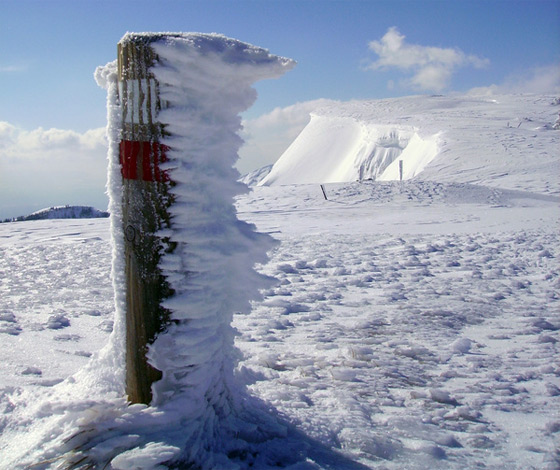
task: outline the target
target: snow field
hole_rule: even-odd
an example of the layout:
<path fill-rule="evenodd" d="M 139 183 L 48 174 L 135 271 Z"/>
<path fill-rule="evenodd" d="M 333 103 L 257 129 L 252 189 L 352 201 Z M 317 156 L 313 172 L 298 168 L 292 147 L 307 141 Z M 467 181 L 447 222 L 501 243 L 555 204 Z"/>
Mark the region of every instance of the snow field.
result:
<path fill-rule="evenodd" d="M 97 70 L 97 80 L 108 88 L 110 220 L 47 221 L 0 224 L 0 401 L 0 469 L 63 469 L 73 465 L 97 465 L 104 468 L 158 470 L 175 468 L 171 461 L 197 462 L 202 468 L 315 470 L 512 468 L 556 470 L 560 465 L 560 369 L 558 358 L 560 324 L 558 132 L 552 129 L 559 103 L 548 96 L 440 96 L 346 103 L 323 108 L 293 145 L 292 158 L 279 160 L 277 176 L 287 183 L 293 175 L 325 185 L 326 201 L 318 184 L 262 186 L 245 195 L 232 167 L 240 144 L 238 113 L 256 98 L 249 82 L 281 73 L 291 63 L 219 35 L 177 35 L 159 52 L 163 62 L 156 72 L 167 107 L 160 117 L 174 134 L 164 142 L 171 148 L 166 166 L 176 182 L 173 230 L 160 233 L 178 243 L 176 252 L 163 256 L 161 267 L 177 294 L 166 303 L 176 323 L 150 347 L 149 359 L 164 370 L 164 379 L 155 385 L 156 406 L 128 405 L 123 397 L 124 292 L 118 151 L 120 117 L 114 63 Z M 405 157 L 405 182 L 383 182 Z M 365 181 L 337 184 L 311 179 L 315 173 Z M 225 53 L 229 69 L 223 76 L 213 59 Z M 258 74 L 254 67 L 260 60 L 267 64 Z M 240 54 L 252 58 L 241 66 Z"/>
<path fill-rule="evenodd" d="M 315 201 L 315 210 L 329 218 L 331 230 L 308 230 L 313 211 L 303 209 L 310 186 L 276 189 L 275 205 L 287 212 L 291 200 L 294 213 L 303 212 L 302 218 L 288 217 L 275 234 L 283 243 L 262 271 L 279 279 L 279 286 L 268 291 L 263 303 L 255 303 L 252 315 L 236 317 L 235 324 L 241 334 L 239 343 L 246 356 L 239 372 L 253 385 L 249 388 L 317 440 L 343 449 L 369 467 L 420 469 L 425 468 L 499 468 L 505 464 L 515 468 L 556 468 L 560 373 L 557 361 L 560 321 L 557 217 L 548 224 L 506 221 L 498 231 L 484 220 L 468 220 L 471 231 L 464 230 L 465 220 L 451 220 L 443 214 L 456 210 L 448 201 L 462 193 L 463 202 L 476 202 L 476 212 L 482 213 L 484 199 L 495 212 L 511 213 L 514 203 L 501 192 L 480 187 L 435 185 L 418 182 L 406 184 L 399 192 L 399 184 L 341 185 L 335 194 L 339 202 L 361 201 L 361 221 L 383 203 L 385 213 L 400 209 L 410 216 L 417 211 L 415 204 L 427 205 L 434 216 L 440 209 L 439 224 L 418 224 L 413 216 L 396 226 L 376 227 L 348 219 L 344 229 L 337 227 L 326 202 Z M 271 229 L 267 212 L 251 211 L 240 199 L 240 211 L 262 229 Z M 403 193 L 411 204 L 407 210 L 401 207 Z M 268 188 L 257 188 L 254 199 Z"/>
<path fill-rule="evenodd" d="M 3 346 L 0 350 L 0 360 L 11 374 L 0 374 L 0 388 L 30 386 L 48 387 L 62 381 L 85 365 L 91 356 L 106 342 L 113 325 L 113 291 L 110 279 L 107 221 L 87 220 L 57 221 L 40 221 L 0 225 L 0 299 L 0 332 Z"/>
<path fill-rule="evenodd" d="M 281 286 L 270 292 L 251 317 L 236 319 L 244 350 L 251 351 L 242 371 L 254 380 L 253 390 L 299 423 L 297 424 L 319 440 L 350 449 L 371 465 L 378 459 L 395 459 L 395 468 L 416 468 L 446 457 L 457 466 L 489 463 L 488 448 L 495 454 L 495 464 L 506 462 L 518 465 L 520 456 L 504 445 L 509 433 L 498 415 L 515 412 L 530 416 L 539 426 L 530 437 L 524 433 L 524 447 L 533 446 L 537 455 L 552 451 L 555 442 L 547 430 L 559 425 L 547 408 L 557 409 L 548 390 L 557 390 L 559 367 L 554 365 L 557 323 L 553 310 L 558 307 L 554 283 L 545 279 L 558 278 L 553 260 L 540 256 L 543 245 L 557 244 L 558 238 L 536 233 L 529 233 L 500 240 L 483 234 L 440 237 L 405 237 L 395 240 L 382 237 L 323 237 L 306 240 L 283 239 L 285 251 L 276 255 L 265 272 L 279 278 Z M 321 243 L 321 258 L 315 260 L 317 244 Z"/>
<path fill-rule="evenodd" d="M 253 409 L 268 437 L 242 426 L 246 453 L 240 452 L 240 441 L 229 443 L 238 449 L 218 468 L 234 468 L 253 463 L 255 468 L 332 469 L 502 468 L 504 464 L 516 469 L 557 468 L 560 369 L 557 362 L 560 321 L 558 317 L 559 287 L 557 198 L 464 185 L 443 185 L 425 182 L 325 185 L 330 199 L 325 202 L 318 186 L 264 187 L 238 198 L 239 216 L 282 241 L 259 271 L 279 280 L 252 309 L 235 315 L 236 344 L 243 356 L 236 373 L 239 384 L 247 383 L 253 398 L 244 397 L 246 409 Z M 180 415 L 173 407 L 153 413 L 141 406 L 127 407 L 119 396 L 94 392 L 100 384 L 84 389 L 83 384 L 96 378 L 78 350 L 95 356 L 110 336 L 101 325 L 112 320 L 109 220 L 94 220 L 24 222 L 0 225 L 2 284 L 2 342 L 11 341 L 2 358 L 0 468 L 12 470 L 40 455 L 56 466 L 62 450 L 97 447 L 99 455 L 113 455 L 113 468 L 130 468 L 131 461 L 154 469 L 179 450 L 168 443 L 170 429 L 181 429 Z M 71 322 L 60 329 L 47 328 L 65 320 L 50 319 L 55 311 Z M 54 452 L 44 452 L 48 436 L 59 443 Z M 72 341 L 55 339 L 62 334 L 76 335 Z M 135 454 L 116 455 L 136 445 Z"/>

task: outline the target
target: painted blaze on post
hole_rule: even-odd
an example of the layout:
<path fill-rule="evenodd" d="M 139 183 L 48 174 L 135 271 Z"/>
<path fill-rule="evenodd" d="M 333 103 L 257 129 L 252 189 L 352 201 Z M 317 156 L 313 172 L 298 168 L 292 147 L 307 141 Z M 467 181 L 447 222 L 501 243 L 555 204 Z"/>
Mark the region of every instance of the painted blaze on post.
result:
<path fill-rule="evenodd" d="M 167 147 L 160 142 L 165 132 L 163 127 L 157 120 L 157 113 L 164 105 L 159 98 L 158 84 L 150 70 L 158 58 L 149 44 L 158 39 L 160 35 L 146 36 L 127 35 L 118 45 L 118 90 L 122 113 L 122 139 L 120 143 L 120 159 L 123 182 L 123 197 L 122 204 L 127 308 L 126 317 L 126 392 L 131 403 L 150 403 L 152 398 L 151 384 L 161 378 L 161 372 L 149 365 L 146 356 L 148 345 L 152 343 L 157 333 L 163 330 L 169 319 L 169 312 L 160 305 L 172 292 L 158 265 L 163 252 L 171 252 L 174 248 L 172 243 L 155 235 L 158 231 L 170 226 L 169 206 L 174 202 L 169 190 L 173 184 L 160 166 L 166 159 Z"/>

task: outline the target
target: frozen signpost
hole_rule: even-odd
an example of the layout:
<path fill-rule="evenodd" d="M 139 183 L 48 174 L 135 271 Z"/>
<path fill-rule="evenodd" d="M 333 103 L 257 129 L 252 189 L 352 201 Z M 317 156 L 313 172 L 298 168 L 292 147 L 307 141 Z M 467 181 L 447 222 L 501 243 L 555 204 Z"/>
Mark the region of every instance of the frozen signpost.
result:
<path fill-rule="evenodd" d="M 193 462 L 204 468 L 219 468 L 220 443 L 238 440 L 243 431 L 242 393 L 232 377 L 238 355 L 234 346 L 233 313 L 250 310 L 250 301 L 260 296 L 259 290 L 270 285 L 270 280 L 254 271 L 255 262 L 263 262 L 274 241 L 268 236 L 255 232 L 254 227 L 237 219 L 233 197 L 245 190 L 234 167 L 242 140 L 237 136 L 242 124 L 239 113 L 248 108 L 257 97 L 252 85 L 256 80 L 278 77 L 295 65 L 291 60 L 272 55 L 266 50 L 216 34 L 179 33 L 175 34 L 126 34 L 118 45 L 118 64 L 112 63 L 97 71 L 98 81 L 108 89 L 109 187 L 113 250 L 113 273 L 116 301 L 116 316 L 110 351 L 112 363 L 122 367 L 123 387 L 129 402 L 151 405 L 147 408 L 129 407 L 118 421 L 125 434 L 130 431 L 128 450 L 109 451 L 103 459 L 115 468 L 153 468 L 136 466 L 149 455 L 149 462 L 160 462 Z M 106 441 L 103 448 L 112 449 Z"/>
<path fill-rule="evenodd" d="M 271 279 L 255 271 L 255 264 L 265 262 L 275 240 L 237 218 L 233 198 L 246 190 L 235 167 L 241 142 L 241 113 L 257 99 L 252 84 L 257 80 L 278 77 L 295 65 L 292 60 L 271 55 L 267 50 L 216 34 L 180 33 L 127 33 L 118 44 L 118 60 L 96 69 L 96 83 L 107 89 L 108 185 L 112 248 L 112 275 L 115 297 L 114 326 L 108 343 L 84 368 L 37 401 L 32 417 L 18 421 L 25 429 L 25 439 L 10 442 L 11 451 L 0 458 L 7 468 L 145 470 L 262 468 L 286 453 L 287 430 L 256 397 L 251 397 L 236 380 L 233 372 L 240 355 L 234 344 L 233 314 L 248 311 L 263 289 L 271 286 Z"/>
<path fill-rule="evenodd" d="M 153 366 L 159 359 L 147 360 L 147 354 L 157 335 L 173 323 L 173 331 L 182 330 L 185 323 L 192 323 L 193 308 L 184 306 L 196 302 L 197 297 L 180 295 L 192 283 L 192 289 L 210 292 L 216 280 L 209 277 L 206 285 L 198 279 L 197 254 L 191 258 L 185 255 L 186 244 L 195 246 L 201 236 L 208 245 L 216 243 L 214 237 L 224 230 L 232 230 L 236 225 L 225 205 L 231 204 L 236 176 L 231 170 L 239 143 L 235 132 L 239 129 L 238 113 L 247 107 L 253 99 L 252 80 L 277 75 L 291 62 L 270 55 L 263 50 L 217 35 L 175 34 L 127 34 L 118 44 L 118 90 L 122 124 L 119 151 L 122 180 L 122 232 L 125 266 L 125 288 L 126 322 L 126 393 L 131 402 L 149 404 L 152 400 L 151 384 L 160 380 L 167 367 L 161 362 L 159 369 Z M 211 318 L 215 314 L 210 296 L 207 303 L 198 305 L 196 316 Z M 231 240 L 221 239 L 222 246 L 213 246 L 216 256 L 224 249 L 231 250 L 236 242 L 235 235 Z M 191 337 L 195 330 L 203 340 L 202 332 L 190 327 L 183 332 Z M 211 274 L 214 263 L 209 259 L 203 270 Z M 175 340 L 174 351 L 184 336 L 180 335 Z M 186 232 L 201 231 L 192 239 Z M 226 287 L 233 279 L 222 279 Z M 216 275 L 224 275 L 221 269 Z M 217 346 L 211 343 L 209 350 Z"/>

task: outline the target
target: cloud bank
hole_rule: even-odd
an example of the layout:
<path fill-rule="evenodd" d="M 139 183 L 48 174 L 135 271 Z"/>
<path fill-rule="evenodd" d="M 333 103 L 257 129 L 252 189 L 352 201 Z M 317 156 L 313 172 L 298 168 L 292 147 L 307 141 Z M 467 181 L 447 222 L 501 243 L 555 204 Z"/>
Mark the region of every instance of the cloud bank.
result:
<path fill-rule="evenodd" d="M 560 68 L 556 63 L 551 65 L 541 66 L 513 75 L 506 77 L 503 83 L 490 85 L 485 87 L 477 87 L 469 90 L 469 94 L 477 95 L 484 94 L 490 95 L 495 94 L 528 93 L 540 94 L 555 93 L 560 94 Z"/>
<path fill-rule="evenodd" d="M 96 129 L 81 133 L 70 130 L 38 128 L 30 131 L 22 129 L 7 122 L 0 122 L 0 218 L 12 217 L 25 214 L 38 209 L 55 205 L 74 204 L 92 205 L 104 210 L 108 204 L 105 194 L 107 148 L 104 128 Z"/>
<path fill-rule="evenodd" d="M 382 70 L 397 69 L 412 74 L 405 84 L 412 89 L 423 91 L 442 91 L 449 86 L 453 74 L 458 68 L 470 66 L 481 69 L 489 64 L 489 60 L 473 55 L 468 55 L 456 48 L 442 48 L 405 43 L 406 37 L 400 33 L 396 27 L 391 27 L 380 40 L 374 40 L 369 43 L 369 49 L 378 55 L 378 59 L 366 67 L 372 70 Z"/>
<path fill-rule="evenodd" d="M 557 63 L 549 65 L 542 66 L 526 71 L 522 74 L 508 77 L 503 85 L 501 85 L 501 91 L 512 93 L 556 93 L 560 92 L 560 68 Z"/>

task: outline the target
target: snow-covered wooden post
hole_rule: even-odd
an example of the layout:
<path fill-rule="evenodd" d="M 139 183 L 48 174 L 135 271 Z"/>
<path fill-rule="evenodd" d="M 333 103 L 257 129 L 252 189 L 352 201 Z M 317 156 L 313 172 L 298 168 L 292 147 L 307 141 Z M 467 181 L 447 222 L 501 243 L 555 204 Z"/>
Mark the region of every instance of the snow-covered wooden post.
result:
<path fill-rule="evenodd" d="M 122 319 L 125 325 L 125 391 L 130 402 L 160 405 L 190 390 L 190 402 L 203 396 L 227 408 L 228 381 L 233 372 L 233 337 L 231 325 L 233 312 L 248 309 L 248 299 L 256 297 L 262 282 L 253 267 L 262 257 L 270 243 L 237 219 L 232 199 L 244 189 L 237 181 L 239 174 L 233 167 L 241 141 L 237 134 L 241 127 L 240 112 L 250 106 L 257 95 L 251 84 L 258 80 L 280 76 L 294 65 L 293 61 L 272 55 L 264 49 L 216 34 L 172 33 L 127 33 L 118 44 L 116 113 L 111 113 L 109 128 L 113 130 L 115 115 L 121 126 L 113 134 L 119 142 L 110 142 L 110 194 L 113 207 L 113 237 L 118 237 L 114 260 L 117 307 L 116 330 L 122 331 Z M 192 387 L 202 376 L 208 391 Z M 115 208 L 115 199 L 122 199 L 122 207 Z"/>
<path fill-rule="evenodd" d="M 66 448 L 68 462 L 93 468 L 185 468 L 230 468 L 229 455 L 246 455 L 250 440 L 284 435 L 284 427 L 272 425 L 269 415 L 256 409 L 233 374 L 239 355 L 234 343 L 233 314 L 250 310 L 252 300 L 261 297 L 262 289 L 270 288 L 274 280 L 255 271 L 255 264 L 267 262 L 267 252 L 276 244 L 269 235 L 257 233 L 255 227 L 237 218 L 235 196 L 247 191 L 235 166 L 242 141 L 240 113 L 250 107 L 258 95 L 252 85 L 259 80 L 279 77 L 295 65 L 294 61 L 270 54 L 268 50 L 217 34 L 183 33 L 127 33 L 118 44 L 118 60 L 96 69 L 96 83 L 107 89 L 108 185 L 112 249 L 112 274 L 115 297 L 115 318 L 110 342 L 100 353 L 97 363 L 104 365 L 91 376 L 111 397 L 107 419 L 94 413 L 101 424 L 97 433 L 84 420 Z M 151 406 L 130 406 L 122 399 L 125 392 L 130 402 L 146 403 Z"/>
<path fill-rule="evenodd" d="M 170 288 L 158 265 L 163 251 L 173 251 L 169 240 L 158 236 L 157 232 L 170 226 L 168 208 L 173 200 L 169 190 L 172 183 L 160 166 L 165 159 L 166 148 L 161 142 L 164 131 L 163 127 L 156 119 L 161 106 L 157 82 L 150 70 L 156 60 L 156 56 L 149 44 L 160 36 L 128 35 L 118 45 L 118 86 L 122 115 L 122 138 L 120 142 L 120 159 L 123 182 L 122 209 L 122 223 L 124 243 L 126 295 L 126 394 L 132 403 L 151 403 L 151 384 L 161 378 L 161 372 L 150 365 L 146 357 L 147 350 L 158 332 L 162 331 L 170 315 L 161 302 L 171 294 Z"/>

